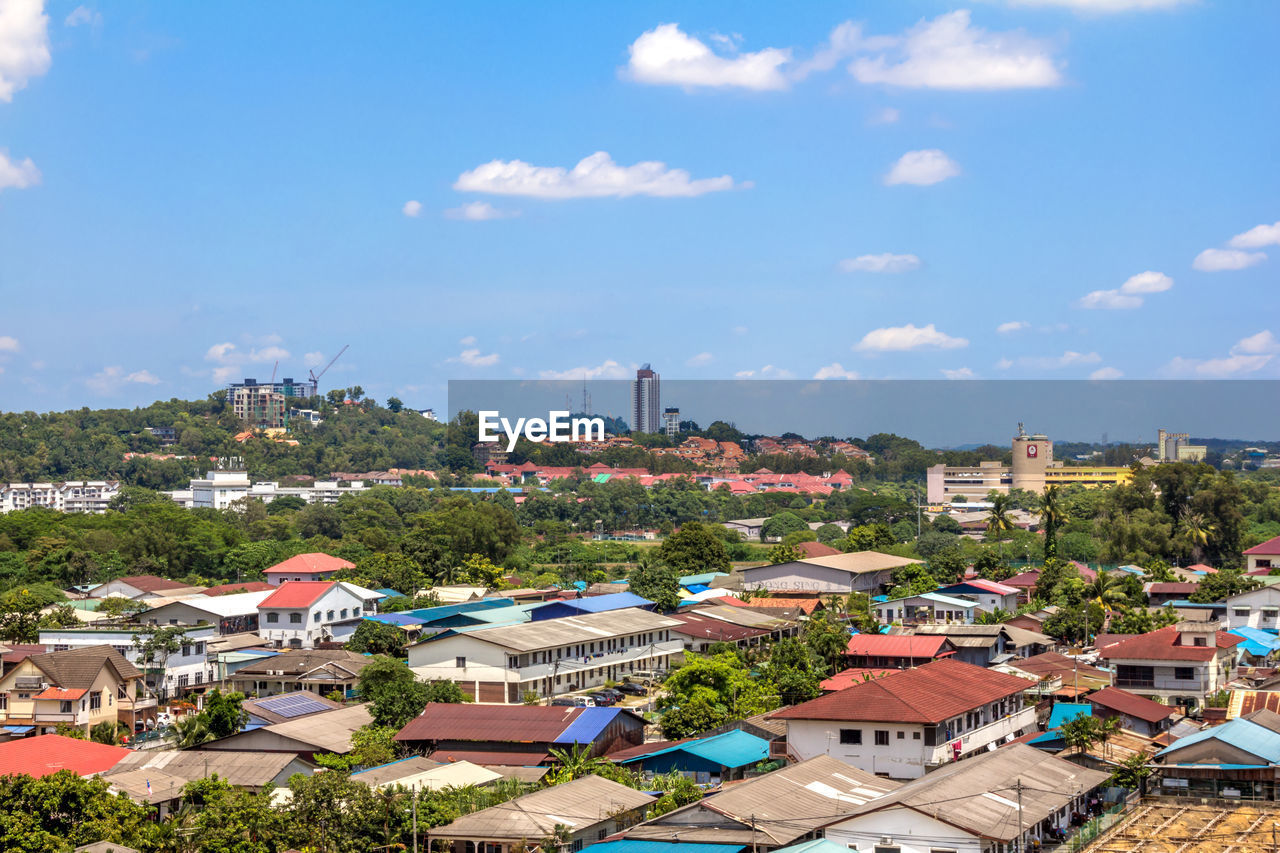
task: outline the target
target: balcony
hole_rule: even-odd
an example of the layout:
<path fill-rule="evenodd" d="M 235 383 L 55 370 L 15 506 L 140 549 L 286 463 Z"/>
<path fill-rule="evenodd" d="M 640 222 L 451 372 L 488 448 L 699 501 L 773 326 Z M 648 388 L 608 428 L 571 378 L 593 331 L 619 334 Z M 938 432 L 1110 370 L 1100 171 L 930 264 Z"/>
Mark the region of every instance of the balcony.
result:
<path fill-rule="evenodd" d="M 649 664 L 657 658 L 681 653 L 685 650 L 681 639 L 673 639 L 606 653 L 596 653 L 586 660 L 580 657 L 566 657 L 546 663 L 531 664 L 517 668 L 519 682 L 557 676 L 571 676 L 577 673 L 605 667 L 625 665 L 632 662 L 643 665 L 639 668 L 654 668 Z"/>
<path fill-rule="evenodd" d="M 962 733 L 958 738 L 954 737 L 934 748 L 931 754 L 926 753 L 926 767 L 933 767 L 953 761 L 955 756 L 952 744 L 958 739 L 961 743 L 961 757 L 985 748 L 988 744 L 997 743 L 1010 735 L 1016 736 L 1024 730 L 1035 727 L 1036 713 L 1034 706 L 1027 706 L 1007 716 L 988 724 Z"/>

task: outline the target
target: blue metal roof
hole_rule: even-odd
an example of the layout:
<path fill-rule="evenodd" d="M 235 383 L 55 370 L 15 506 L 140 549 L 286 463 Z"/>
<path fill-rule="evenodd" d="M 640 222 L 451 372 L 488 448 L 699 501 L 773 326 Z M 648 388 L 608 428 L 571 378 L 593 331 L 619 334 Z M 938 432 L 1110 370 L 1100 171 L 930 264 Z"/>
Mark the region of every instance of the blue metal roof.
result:
<path fill-rule="evenodd" d="M 599 734 L 621 713 L 623 709 L 600 707 L 586 707 L 553 742 L 564 744 L 571 744 L 575 743 L 586 744 L 592 743 Z"/>
<path fill-rule="evenodd" d="M 729 577 L 728 573 L 714 572 L 695 574 L 680 577 L 678 581 L 681 586 L 687 587 L 694 584 L 709 585 L 713 584 L 716 578 L 725 577 Z"/>
<path fill-rule="evenodd" d="M 691 584 L 685 587 L 689 593 L 696 594 L 709 591 L 712 588 L 704 584 Z"/>
<path fill-rule="evenodd" d="M 781 848 L 774 853 L 849 853 L 848 848 L 829 839 L 821 838 L 807 841 Z"/>
<path fill-rule="evenodd" d="M 1280 637 L 1264 630 L 1247 627 L 1232 628 L 1228 633 L 1244 638 L 1245 642 L 1241 644 L 1249 654 L 1257 656 L 1264 656 L 1280 648 Z"/>
<path fill-rule="evenodd" d="M 1053 707 L 1047 726 L 1050 730 L 1059 728 L 1064 724 L 1082 716 L 1091 716 L 1093 706 L 1089 703 L 1057 703 Z"/>
<path fill-rule="evenodd" d="M 632 839 L 624 839 L 619 841 L 603 842 L 591 845 L 594 853 L 736 853 L 744 849 L 744 845 L 732 844 L 711 844 L 655 841 Z M 847 849 L 840 847 L 842 853 L 848 853 Z"/>
<path fill-rule="evenodd" d="M 535 609 L 531 610 L 531 617 L 534 622 L 565 616 L 589 613 L 597 613 L 636 607 L 651 607 L 654 603 L 628 591 L 581 598 L 549 601 L 544 603 L 538 603 Z"/>
<path fill-rule="evenodd" d="M 623 764 L 640 762 L 662 755 L 678 752 L 684 752 L 725 767 L 734 768 L 754 764 L 767 759 L 769 755 L 769 745 L 768 741 L 740 730 L 733 730 L 722 734 L 678 744 L 667 748 L 619 762 Z"/>
<path fill-rule="evenodd" d="M 406 597 L 405 594 L 389 588 L 381 588 L 374 591 L 389 597 Z"/>
<path fill-rule="evenodd" d="M 456 615 L 481 610 L 485 610 L 513 606 L 512 599 L 495 597 L 413 610 L 405 612 L 411 615 L 422 618 L 425 623 Z"/>
<path fill-rule="evenodd" d="M 398 626 L 415 626 L 424 624 L 427 621 L 421 617 L 412 615 L 406 612 L 393 612 L 389 613 L 379 614 L 363 617 L 367 620 Z"/>
<path fill-rule="evenodd" d="M 1222 725 L 1207 729 L 1180 739 L 1156 754 L 1157 758 L 1187 746 L 1196 744 L 1209 739 L 1215 739 L 1261 758 L 1267 764 L 1280 764 L 1280 734 L 1243 718 L 1236 718 Z"/>

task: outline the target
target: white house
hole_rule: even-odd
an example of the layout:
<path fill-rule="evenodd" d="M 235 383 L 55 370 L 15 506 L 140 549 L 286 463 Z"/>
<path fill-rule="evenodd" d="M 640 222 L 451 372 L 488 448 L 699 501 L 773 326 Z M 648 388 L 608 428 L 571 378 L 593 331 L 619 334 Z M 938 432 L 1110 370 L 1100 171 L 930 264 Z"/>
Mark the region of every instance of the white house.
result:
<path fill-rule="evenodd" d="M 1085 811 L 1089 799 L 1107 780 L 1109 773 L 1091 770 L 1023 744 L 1014 744 L 919 778 L 857 807 L 851 816 L 838 818 L 824 828 L 825 838 L 851 851 L 907 853 L 986 853 L 1047 848 L 1060 833 L 1070 833 L 1072 813 Z"/>
<path fill-rule="evenodd" d="M 493 627 L 444 632 L 409 648 L 408 665 L 424 680 L 448 679 L 456 681 L 479 702 L 518 703 L 527 691 L 540 696 L 553 696 L 604 684 L 605 680 L 618 680 L 633 672 L 669 668 L 673 656 L 683 652 L 682 638 L 672 630 L 683 625 L 678 620 L 636 608 Z"/>
<path fill-rule="evenodd" d="M 355 564 L 341 558 L 318 552 L 313 552 L 294 556 L 268 568 L 264 572 L 267 582 L 274 586 L 278 586 L 287 580 L 300 581 L 328 581 L 334 573 L 342 569 L 354 568 Z"/>
<path fill-rule="evenodd" d="M 202 593 L 204 587 L 192 587 L 180 581 L 171 580 L 152 575 L 133 575 L 114 579 L 92 588 L 92 597 L 96 599 L 105 599 L 109 597 L 122 597 L 139 601 L 163 598 L 175 598 Z"/>
<path fill-rule="evenodd" d="M 363 617 L 377 613 L 376 602 L 385 596 L 379 593 L 342 581 L 290 581 L 285 582 L 258 604 L 258 634 L 268 643 L 280 648 L 314 648 L 317 642 L 343 641 L 353 633 Z"/>
<path fill-rule="evenodd" d="M 1280 535 L 1250 548 L 1243 552 L 1247 560 L 1247 571 L 1264 570 L 1280 567 Z"/>
<path fill-rule="evenodd" d="M 188 628 L 179 649 L 160 661 L 144 662 L 139 646 L 134 641 L 134 636 L 143 636 L 137 628 L 81 628 L 41 629 L 38 643 L 48 646 L 54 652 L 93 646 L 109 646 L 142 672 L 148 688 L 161 697 L 173 696 L 213 681 L 213 672 L 208 660 L 206 647 L 209 640 L 216 636 L 216 629 L 212 625 Z"/>
<path fill-rule="evenodd" d="M 1275 631 L 1280 627 L 1280 578 L 1263 577 L 1259 579 L 1270 583 L 1257 588 L 1230 596 L 1225 599 L 1226 612 L 1223 620 L 1224 626 L 1227 630 L 1244 627 Z"/>
<path fill-rule="evenodd" d="M 854 591 L 875 593 L 890 582 L 892 570 L 909 565 L 924 563 L 920 560 L 896 556 L 873 551 L 862 551 L 807 558 L 780 564 L 743 568 L 743 588 L 751 590 L 760 589 L 780 593 L 804 592 L 819 595 L 834 593 L 846 594 Z"/>
<path fill-rule="evenodd" d="M 872 605 L 877 617 L 884 624 L 895 622 L 908 625 L 921 624 L 973 624 L 976 613 L 982 609 L 977 601 L 966 598 L 959 598 L 939 593 L 925 593 L 919 595 L 893 599 Z"/>
<path fill-rule="evenodd" d="M 944 658 L 873 679 L 774 713 L 771 718 L 787 722 L 787 751 L 794 761 L 825 754 L 865 771 L 897 779 L 916 779 L 930 770 L 981 751 L 1036 728 L 1036 709 L 1022 702 L 1028 683 L 1025 679 Z"/>
<path fill-rule="evenodd" d="M 213 596 L 198 595 L 169 602 L 139 614 L 138 621 L 153 625 L 214 625 L 219 635 L 233 634 L 258 631 L 259 617 L 258 606 L 275 590 L 260 591 Z"/>
<path fill-rule="evenodd" d="M 1243 641 L 1242 637 L 1218 629 L 1219 622 L 1183 622 L 1173 626 L 1099 645 L 1099 658 L 1107 661 L 1114 669 L 1114 686 L 1154 699 L 1189 708 L 1197 708 L 1205 697 L 1224 687 L 1232 675 L 1236 653 L 1235 646 Z"/>
<path fill-rule="evenodd" d="M 999 609 L 1012 613 L 1017 611 L 1020 589 L 996 582 L 979 578 L 973 579 L 943 587 L 935 591 L 940 594 L 961 598 L 970 598 L 976 601 L 982 610 L 989 613 Z"/>
<path fill-rule="evenodd" d="M 107 512 L 109 501 L 119 493 L 119 483 L 115 481 L 68 481 L 60 483 L 0 483 L 0 513 L 21 510 L 34 507 L 42 507 L 70 513 L 86 513 L 101 514 Z"/>

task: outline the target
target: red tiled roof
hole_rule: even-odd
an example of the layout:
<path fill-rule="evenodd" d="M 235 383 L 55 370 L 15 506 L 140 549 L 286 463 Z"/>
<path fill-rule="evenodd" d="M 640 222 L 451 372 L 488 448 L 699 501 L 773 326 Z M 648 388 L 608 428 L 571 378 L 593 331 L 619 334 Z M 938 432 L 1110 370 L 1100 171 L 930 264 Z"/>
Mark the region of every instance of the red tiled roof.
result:
<path fill-rule="evenodd" d="M 950 659 L 941 659 L 912 669 L 895 672 L 775 713 L 773 719 L 885 722 L 937 724 L 957 715 L 1003 698 L 1021 693 L 1029 688 L 1029 682 L 1021 678 Z"/>
<path fill-rule="evenodd" d="M 1193 582 L 1153 582 L 1148 589 L 1148 594 L 1175 594 L 1180 595 L 1194 593 L 1198 588 L 1198 584 Z"/>
<path fill-rule="evenodd" d="M 247 581 L 249 582 L 228 583 L 208 588 L 202 594 L 208 596 L 215 596 L 245 592 L 255 592 L 272 590 L 278 587 L 262 581 Z"/>
<path fill-rule="evenodd" d="M 1211 573 L 1217 573 L 1217 569 L 1202 563 L 1198 563 L 1187 567 L 1187 570 L 1192 571 Z"/>
<path fill-rule="evenodd" d="M 1020 591 L 1017 587 L 981 578 L 966 579 L 962 584 L 980 589 L 993 594 L 1002 595 L 1007 595 L 1016 593 Z M 959 583 L 952 586 L 959 586 Z"/>
<path fill-rule="evenodd" d="M 821 598 L 815 597 L 777 598 L 769 597 L 752 598 L 746 605 L 750 608 L 766 610 L 791 609 L 799 609 L 807 615 L 811 615 L 819 606 L 824 606 Z"/>
<path fill-rule="evenodd" d="M 718 641 L 734 642 L 766 635 L 770 632 L 762 628 L 754 628 L 737 625 L 716 618 L 701 616 L 696 613 L 686 613 L 682 614 L 674 614 L 670 617 L 684 623 L 681 627 L 672 626 L 671 631 L 693 637 Z"/>
<path fill-rule="evenodd" d="M 35 695 L 32 699 L 41 700 L 74 700 L 82 697 L 89 691 L 86 689 L 65 689 L 58 687 L 49 687 Z"/>
<path fill-rule="evenodd" d="M 30 656 L 47 653 L 49 647 L 42 644 L 25 644 L 5 643 L 2 647 L 4 652 L 0 658 L 4 663 L 11 664 L 18 663 Z"/>
<path fill-rule="evenodd" d="M 899 671 L 891 669 L 854 667 L 842 671 L 822 681 L 820 685 L 822 690 L 832 692 L 842 690 L 870 679 L 884 676 Z"/>
<path fill-rule="evenodd" d="M 397 741 L 412 741 L 541 742 L 553 742 L 582 712 L 582 708 L 553 706 L 494 705 L 431 703 L 395 735 Z"/>
<path fill-rule="evenodd" d="M 0 743 L 0 775 L 27 775 L 38 778 L 66 769 L 83 777 L 109 770 L 132 751 L 126 748 L 52 734 L 47 734 Z"/>
<path fill-rule="evenodd" d="M 276 591 L 259 603 L 259 608 L 299 608 L 308 607 L 335 585 L 335 581 L 285 581 Z"/>
<path fill-rule="evenodd" d="M 851 638 L 846 648 L 845 655 L 908 658 L 933 658 L 947 650 L 948 640 L 944 635 L 902 635 L 858 634 Z"/>
<path fill-rule="evenodd" d="M 1087 697 L 1090 702 L 1111 710 L 1152 723 L 1165 719 L 1173 714 L 1174 710 L 1167 705 L 1163 705 L 1121 689 L 1109 686 Z"/>
<path fill-rule="evenodd" d="M 1248 549 L 1243 552 L 1246 555 L 1280 555 L 1280 535 L 1270 539 Z"/>
<path fill-rule="evenodd" d="M 1105 644 L 1101 634 L 1097 641 L 1100 657 L 1110 659 L 1205 661 L 1212 660 L 1220 649 L 1231 647 L 1243 641 L 1242 637 L 1223 631 L 1217 631 L 1216 646 L 1176 645 L 1179 635 L 1178 626 L 1169 626 L 1149 633 L 1129 636 L 1116 640 L 1115 635 L 1107 636 Z"/>
<path fill-rule="evenodd" d="M 265 574 L 294 572 L 301 573 L 329 572 L 347 568 L 355 568 L 354 564 L 346 560 L 323 553 L 307 553 L 292 557 L 265 570 Z"/>
<path fill-rule="evenodd" d="M 795 547 L 802 552 L 805 558 L 809 558 L 836 555 L 842 553 L 839 549 L 830 546 L 816 541 L 800 542 Z"/>
<path fill-rule="evenodd" d="M 189 586 L 183 582 L 170 580 L 153 575 L 139 575 L 117 578 L 119 582 L 127 584 L 143 592 L 156 592 L 162 590 L 184 588 Z"/>

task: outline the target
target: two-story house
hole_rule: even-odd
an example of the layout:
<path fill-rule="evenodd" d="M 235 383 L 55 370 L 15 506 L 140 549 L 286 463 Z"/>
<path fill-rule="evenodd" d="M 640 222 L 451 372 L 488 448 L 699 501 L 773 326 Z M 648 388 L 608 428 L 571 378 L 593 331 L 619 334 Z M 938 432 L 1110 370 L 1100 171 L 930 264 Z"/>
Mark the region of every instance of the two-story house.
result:
<path fill-rule="evenodd" d="M 1190 709 L 1199 706 L 1205 697 L 1222 688 L 1230 678 L 1236 654 L 1235 646 L 1244 639 L 1219 629 L 1219 622 L 1184 622 L 1158 630 L 1117 640 L 1101 646 L 1098 651 L 1100 659 L 1106 660 L 1114 670 L 1114 686 L 1145 696 Z"/>
<path fill-rule="evenodd" d="M 172 648 L 167 648 L 168 643 L 147 642 L 155 627 L 100 628 L 96 627 L 41 629 L 39 641 L 55 652 L 98 646 L 110 647 L 143 673 L 145 688 L 163 699 L 183 694 L 192 689 L 202 689 L 213 681 L 212 669 L 208 661 L 207 644 L 217 634 L 214 626 L 189 627 L 173 639 Z"/>
<path fill-rule="evenodd" d="M 1021 591 L 1017 588 L 982 578 L 975 578 L 940 588 L 935 592 L 944 595 L 961 598 L 973 598 L 982 610 L 989 613 L 999 609 L 1012 613 L 1016 612 Z"/>
<path fill-rule="evenodd" d="M 1280 627 L 1280 577 L 1262 577 L 1257 579 L 1265 582 L 1262 586 L 1227 597 L 1225 601 L 1224 629 L 1231 630 L 1244 627 L 1276 632 Z"/>
<path fill-rule="evenodd" d="M 1266 571 L 1280 566 L 1280 535 L 1248 549 L 1243 552 L 1247 560 L 1246 572 L 1260 571 Z"/>
<path fill-rule="evenodd" d="M 342 569 L 350 569 L 356 566 L 349 561 L 320 552 L 297 555 L 272 566 L 263 571 L 267 582 L 273 586 L 279 586 L 287 581 L 326 581 L 331 579 L 333 574 Z"/>
<path fill-rule="evenodd" d="M 21 728 L 30 727 L 38 734 L 53 733 L 60 722 L 88 732 L 97 724 L 109 721 L 132 725 L 155 708 L 154 700 L 145 697 L 142 685 L 142 673 L 110 646 L 93 646 L 28 656 L 0 680 L 0 723 L 14 733 L 26 733 Z"/>
<path fill-rule="evenodd" d="M 787 721 L 787 750 L 792 759 L 801 761 L 826 754 L 862 770 L 895 779 L 916 779 L 937 766 L 985 751 L 991 746 L 1036 728 L 1035 706 L 1024 706 L 1023 695 L 1029 683 L 1025 679 L 945 658 L 912 669 L 890 673 L 772 714 L 773 719 Z"/>
<path fill-rule="evenodd" d="M 977 601 L 969 598 L 962 598 L 932 592 L 875 603 L 872 608 L 878 620 L 885 624 L 896 623 L 904 625 L 927 624 L 971 624 L 982 609 Z"/>
<path fill-rule="evenodd" d="M 288 580 L 258 604 L 258 633 L 267 643 L 279 648 L 314 648 L 317 642 L 341 641 L 351 636 L 363 617 L 377 613 L 377 601 L 385 596 L 379 593 L 342 581 L 296 581 Z"/>
<path fill-rule="evenodd" d="M 444 631 L 409 648 L 408 665 L 424 680 L 454 680 L 478 702 L 519 703 L 527 692 L 546 697 L 602 685 L 607 680 L 619 680 L 633 672 L 669 668 L 673 657 L 683 653 L 683 641 L 676 631 L 682 624 L 678 620 L 636 608 L 477 629 Z"/>

